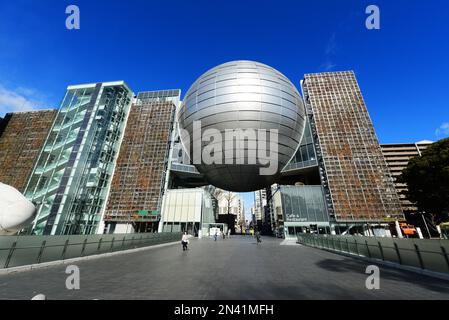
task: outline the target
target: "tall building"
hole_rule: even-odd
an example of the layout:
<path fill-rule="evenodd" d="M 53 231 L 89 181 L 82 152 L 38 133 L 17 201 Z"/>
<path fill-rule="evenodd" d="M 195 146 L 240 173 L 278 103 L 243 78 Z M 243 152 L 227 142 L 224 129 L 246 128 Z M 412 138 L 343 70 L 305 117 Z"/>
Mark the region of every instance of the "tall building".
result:
<path fill-rule="evenodd" d="M 413 213 L 417 211 L 417 207 L 412 204 L 407 198 L 406 194 L 407 190 L 407 184 L 397 182 L 397 178 L 401 175 L 402 171 L 407 165 L 410 159 L 414 157 L 421 156 L 423 151 L 427 149 L 434 141 L 425 140 L 414 143 L 406 143 L 384 144 L 381 145 L 382 151 L 394 180 L 395 187 L 400 199 L 401 204 L 404 212 L 409 213 Z"/>
<path fill-rule="evenodd" d="M 321 181 L 324 189 L 330 220 L 337 224 L 378 223 L 403 218 L 403 214 L 390 172 L 383 155 L 364 101 L 354 73 L 350 71 L 312 74 L 306 74 L 302 84 L 303 93 L 308 111 L 318 162 Z"/>
<path fill-rule="evenodd" d="M 106 212 L 104 220 L 106 224 L 106 232 L 111 233 L 115 232 L 124 233 L 131 231 L 151 232 L 158 230 L 158 223 L 160 219 L 162 200 L 166 184 L 169 156 L 175 112 L 180 98 L 180 90 L 165 90 L 139 93 L 136 101 L 131 108 L 112 183 Z"/>
<path fill-rule="evenodd" d="M 255 210 L 255 208 L 254 203 L 253 205 L 250 209 L 251 217 L 251 225 L 254 226 L 256 225 Z"/>
<path fill-rule="evenodd" d="M 255 198 L 254 207 L 254 212 L 256 221 L 258 221 L 263 222 L 264 218 L 264 208 L 267 204 L 267 196 L 266 189 L 261 189 L 263 190 L 258 190 L 254 192 L 254 200 Z"/>
<path fill-rule="evenodd" d="M 0 124 L 0 182 L 10 185 L 22 192 L 24 192 L 26 185 L 34 165 L 44 144 L 57 112 L 56 110 L 42 110 L 38 111 L 12 113 L 6 114 L 3 120 Z"/>
<path fill-rule="evenodd" d="M 217 214 L 222 215 L 232 214 L 236 216 L 236 221 L 244 220 L 244 203 L 238 193 L 225 191 L 218 188 L 215 192 L 218 202 L 218 206 L 219 210 Z"/>
<path fill-rule="evenodd" d="M 37 217 L 32 228 L 32 233 L 37 235 L 70 234 L 95 234 L 102 219 L 120 145 L 133 94 L 126 84 L 122 81 L 69 86 L 57 114 L 43 148 L 34 167 L 25 191 L 25 195 L 38 205 Z"/>
<path fill-rule="evenodd" d="M 244 201 L 239 195 L 238 200 L 238 211 L 236 219 L 237 224 L 240 228 L 242 232 L 243 231 L 242 229 L 247 227 L 247 223 L 248 225 L 249 221 L 247 221 L 245 214 L 245 206 Z"/>
<path fill-rule="evenodd" d="M 217 201 L 217 222 L 227 225 L 231 229 L 232 233 L 239 232 L 241 231 L 241 226 L 245 224 L 244 202 L 238 193 L 234 192 L 227 191 L 213 187 L 213 196 Z"/>

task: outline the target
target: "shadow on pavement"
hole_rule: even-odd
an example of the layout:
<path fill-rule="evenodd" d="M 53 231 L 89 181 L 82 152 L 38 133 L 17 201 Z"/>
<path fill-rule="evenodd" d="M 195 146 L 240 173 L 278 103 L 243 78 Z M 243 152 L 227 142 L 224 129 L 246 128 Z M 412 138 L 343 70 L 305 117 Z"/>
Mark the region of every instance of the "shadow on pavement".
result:
<path fill-rule="evenodd" d="M 444 280 L 414 273 L 410 271 L 390 268 L 379 264 L 381 281 L 384 279 L 414 284 L 433 291 L 444 293 L 449 293 L 449 281 Z M 355 272 L 360 273 L 365 273 L 366 266 L 371 265 L 376 265 L 376 262 L 359 261 L 348 259 L 337 260 L 333 259 L 324 259 L 315 264 L 322 269 L 333 272 L 344 272 L 351 273 Z"/>

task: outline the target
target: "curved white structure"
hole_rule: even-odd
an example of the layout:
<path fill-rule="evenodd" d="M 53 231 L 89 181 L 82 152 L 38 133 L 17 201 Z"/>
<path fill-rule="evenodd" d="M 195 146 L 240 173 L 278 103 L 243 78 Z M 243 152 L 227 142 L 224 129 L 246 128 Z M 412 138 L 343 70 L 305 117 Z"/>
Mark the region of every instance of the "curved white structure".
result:
<path fill-rule="evenodd" d="M 6 184 L 0 183 L 0 235 L 10 235 L 19 231 L 31 223 L 34 219 L 36 214 L 36 207 L 16 189 Z"/>

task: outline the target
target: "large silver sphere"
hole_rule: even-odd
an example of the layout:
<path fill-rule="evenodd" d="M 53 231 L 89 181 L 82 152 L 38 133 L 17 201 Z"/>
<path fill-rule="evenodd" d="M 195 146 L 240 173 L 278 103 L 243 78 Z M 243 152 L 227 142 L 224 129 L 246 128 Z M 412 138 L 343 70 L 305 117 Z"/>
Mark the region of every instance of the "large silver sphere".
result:
<path fill-rule="evenodd" d="M 259 163 L 249 165 L 247 160 L 242 164 L 238 164 L 238 160 L 241 155 L 234 152 L 234 164 L 225 164 L 225 150 L 219 155 L 223 158 L 222 164 L 215 164 L 193 163 L 198 170 L 210 184 L 223 189 L 238 192 L 247 192 L 261 189 L 275 183 L 279 177 L 280 172 L 293 156 L 298 147 L 303 134 L 305 123 L 305 108 L 301 97 L 298 91 L 288 78 L 278 71 L 264 64 L 252 61 L 233 61 L 218 66 L 208 71 L 196 80 L 187 93 L 178 114 L 179 127 L 189 134 L 180 136 L 192 160 L 195 143 L 193 133 L 193 121 L 201 121 L 202 131 L 213 128 L 222 132 L 224 142 L 225 129 L 264 129 L 268 131 L 272 129 L 278 129 L 277 171 L 270 175 L 261 175 L 259 169 L 264 166 Z M 248 152 L 257 152 L 245 145 L 245 157 L 248 158 Z M 210 145 L 216 141 L 202 141 L 202 146 Z"/>

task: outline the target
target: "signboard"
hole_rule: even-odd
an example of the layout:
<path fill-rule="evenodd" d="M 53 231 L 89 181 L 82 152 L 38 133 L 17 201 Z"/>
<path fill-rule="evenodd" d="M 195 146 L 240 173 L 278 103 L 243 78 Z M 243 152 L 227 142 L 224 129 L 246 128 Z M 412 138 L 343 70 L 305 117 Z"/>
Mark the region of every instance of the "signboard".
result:
<path fill-rule="evenodd" d="M 147 216 L 148 214 L 148 210 L 140 210 L 139 212 L 138 210 L 138 215 L 141 216 Z"/>

